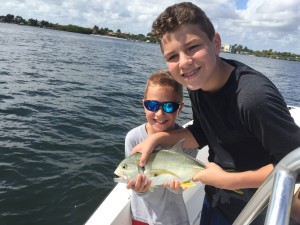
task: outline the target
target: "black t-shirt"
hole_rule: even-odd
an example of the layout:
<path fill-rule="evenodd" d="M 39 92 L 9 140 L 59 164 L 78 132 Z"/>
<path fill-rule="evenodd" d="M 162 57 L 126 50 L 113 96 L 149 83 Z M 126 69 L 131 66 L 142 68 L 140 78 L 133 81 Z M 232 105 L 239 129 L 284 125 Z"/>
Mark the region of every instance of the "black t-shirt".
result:
<path fill-rule="evenodd" d="M 286 155 L 293 150 L 300 146 L 300 129 L 295 123 L 281 94 L 272 82 L 266 77 L 260 73 L 242 63 L 232 60 L 221 59 L 234 67 L 234 69 L 225 85 L 217 92 L 211 93 L 200 90 L 188 90 L 192 105 L 194 124 L 188 127 L 200 146 L 209 145 L 209 161 L 215 162 L 224 168 L 228 168 L 240 171 L 254 170 L 271 163 L 276 164 Z M 231 221 L 237 216 L 255 191 L 250 190 L 250 196 L 243 197 L 230 193 L 230 203 L 221 204 L 222 193 L 227 193 L 227 191 L 217 189 L 207 186 L 206 191 L 212 199 L 216 199 L 216 195 L 220 195 L 216 201 L 217 206 L 222 210 L 235 215 L 227 215 Z M 227 207 L 232 207 L 234 204 L 236 209 Z"/>

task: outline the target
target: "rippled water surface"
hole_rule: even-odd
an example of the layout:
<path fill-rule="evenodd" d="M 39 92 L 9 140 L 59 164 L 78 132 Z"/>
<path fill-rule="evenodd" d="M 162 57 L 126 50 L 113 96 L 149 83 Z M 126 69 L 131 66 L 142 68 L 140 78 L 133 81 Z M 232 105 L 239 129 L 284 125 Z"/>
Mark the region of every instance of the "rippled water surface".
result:
<path fill-rule="evenodd" d="M 79 225 L 85 222 L 113 187 L 113 171 L 124 155 L 124 137 L 129 130 L 145 121 L 141 103 L 146 78 L 153 72 L 159 69 L 166 69 L 158 45 L 134 42 L 98 36 L 86 35 L 0 23 L 0 165 L 0 224 L 7 225 L 41 225 L 66 224 Z M 223 53 L 223 57 L 237 59 L 266 74 L 278 86 L 288 104 L 300 106 L 300 63 L 247 56 L 243 56 Z M 185 107 L 178 122 L 185 123 L 191 119 L 191 110 L 189 101 L 185 92 Z"/>

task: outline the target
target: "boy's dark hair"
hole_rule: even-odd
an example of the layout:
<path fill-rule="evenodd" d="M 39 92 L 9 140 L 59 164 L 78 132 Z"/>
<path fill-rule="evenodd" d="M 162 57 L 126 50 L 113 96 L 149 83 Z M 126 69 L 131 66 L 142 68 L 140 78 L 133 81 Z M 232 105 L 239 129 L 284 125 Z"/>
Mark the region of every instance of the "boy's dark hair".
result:
<path fill-rule="evenodd" d="M 189 24 L 193 24 L 198 25 L 201 30 L 206 33 L 209 39 L 212 40 L 215 34 L 215 30 L 210 20 L 202 9 L 195 5 L 189 2 L 183 2 L 181 3 L 175 4 L 166 8 L 164 12 L 162 12 L 152 24 L 152 35 L 159 39 L 161 39 L 164 34 L 168 32 L 172 32 L 176 30 L 180 25 Z"/>
<path fill-rule="evenodd" d="M 175 80 L 171 75 L 169 71 L 168 71 L 161 70 L 154 73 L 149 77 L 147 81 L 145 90 L 144 94 L 144 98 L 147 99 L 147 94 L 149 85 L 150 86 L 156 86 L 156 85 L 168 87 L 172 88 L 174 92 L 177 95 L 178 99 L 178 103 L 181 103 L 183 100 L 183 89 L 182 85 Z"/>

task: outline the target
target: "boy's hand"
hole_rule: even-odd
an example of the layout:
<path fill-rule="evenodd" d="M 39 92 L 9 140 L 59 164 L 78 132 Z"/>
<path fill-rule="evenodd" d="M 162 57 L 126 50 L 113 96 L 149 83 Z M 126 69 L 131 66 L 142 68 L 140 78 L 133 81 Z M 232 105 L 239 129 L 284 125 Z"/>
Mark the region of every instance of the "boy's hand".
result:
<path fill-rule="evenodd" d="M 217 188 L 225 189 L 230 190 L 236 190 L 246 188 L 258 188 L 274 168 L 272 164 L 266 165 L 258 169 L 241 172 L 236 172 L 232 170 L 224 170 L 219 166 L 215 163 L 207 163 L 205 169 L 197 173 L 193 176 L 192 180 L 196 182 L 199 181 L 204 184 L 213 186 Z"/>
<path fill-rule="evenodd" d="M 226 176 L 228 173 L 221 168 L 221 167 L 214 163 L 208 163 L 207 165 L 206 163 L 206 168 L 195 174 L 193 178 L 191 179 L 195 182 L 200 181 L 201 183 L 211 185 L 218 188 L 223 188 L 223 181 Z"/>
<path fill-rule="evenodd" d="M 179 191 L 180 189 L 181 188 L 184 190 L 188 189 L 185 187 L 181 187 L 181 185 L 182 184 L 178 181 L 176 180 L 171 180 L 170 183 L 164 182 L 163 186 L 165 187 L 169 186 L 169 188 L 171 188 L 173 190 Z"/>
<path fill-rule="evenodd" d="M 150 140 L 152 139 L 149 137 L 142 142 L 137 145 L 132 149 L 131 154 L 138 152 L 142 153 L 140 160 L 140 166 L 143 167 L 145 166 L 147 159 L 154 149 L 155 147 L 154 140 Z"/>
<path fill-rule="evenodd" d="M 136 180 L 130 180 L 127 184 L 127 189 L 132 189 L 136 192 L 147 192 L 149 189 L 151 184 L 151 180 L 147 180 L 146 176 L 142 174 L 139 174 L 136 178 Z"/>

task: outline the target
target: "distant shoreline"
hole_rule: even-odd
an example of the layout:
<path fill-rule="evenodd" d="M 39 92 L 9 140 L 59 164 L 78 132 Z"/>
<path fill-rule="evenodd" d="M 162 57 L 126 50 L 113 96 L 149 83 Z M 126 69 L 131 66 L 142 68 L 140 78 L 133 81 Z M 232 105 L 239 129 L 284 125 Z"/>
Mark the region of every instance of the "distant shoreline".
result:
<path fill-rule="evenodd" d="M 93 36 L 98 36 L 107 38 L 116 39 L 126 40 L 126 41 L 129 39 L 118 37 L 110 36 L 106 35 L 94 34 L 89 34 Z"/>
<path fill-rule="evenodd" d="M 9 14 L 6 16 L 0 16 L 0 23 L 16 24 L 26 26 L 31 26 L 41 28 L 52 29 L 60 31 L 64 31 L 77 33 L 88 34 L 97 36 L 97 35 L 110 38 L 115 38 L 123 40 L 128 40 L 142 42 L 158 44 L 160 42 L 155 38 L 150 33 L 146 36 L 142 34 L 134 35 L 136 34 L 124 33 L 119 29 L 115 32 L 108 28 L 100 28 L 96 25 L 92 28 L 87 28 L 74 25 L 62 25 L 50 23 L 44 20 L 40 21 L 32 19 L 30 19 L 27 21 L 20 16 L 14 17 L 14 15 Z M 222 48 L 230 46 L 230 51 L 220 50 L 223 52 L 235 54 L 250 55 L 269 58 L 300 62 L 300 55 L 288 52 L 278 52 L 271 49 L 268 50 L 256 51 L 249 49 L 245 46 L 237 44 L 232 45 L 224 44 Z"/>

